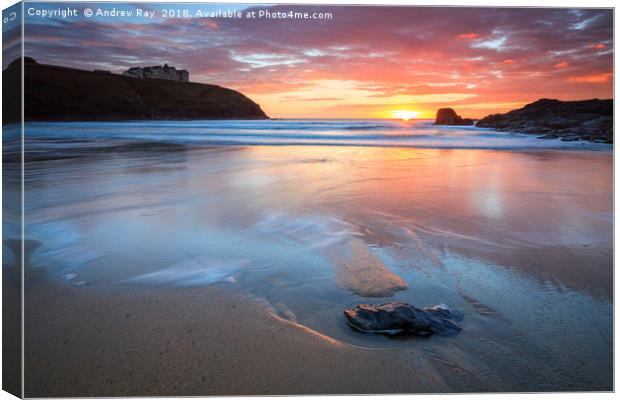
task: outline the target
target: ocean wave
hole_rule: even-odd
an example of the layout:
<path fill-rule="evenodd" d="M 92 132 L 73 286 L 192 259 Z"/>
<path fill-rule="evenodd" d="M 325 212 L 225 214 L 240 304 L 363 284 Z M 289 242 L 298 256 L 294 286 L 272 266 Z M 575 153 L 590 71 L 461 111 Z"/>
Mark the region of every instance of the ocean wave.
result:
<path fill-rule="evenodd" d="M 342 146 L 409 147 L 447 149 L 566 149 L 585 148 L 597 150 L 610 150 L 613 146 L 580 141 L 566 142 L 559 140 L 541 140 L 537 136 L 506 132 L 498 132 L 491 129 L 472 127 L 434 126 L 431 121 L 421 120 L 410 122 L 390 120 L 265 120 L 261 121 L 190 121 L 80 122 L 28 123 L 25 128 L 26 152 L 35 152 L 68 148 L 77 144 L 81 147 L 104 146 L 122 141 L 167 143 L 189 145 L 253 145 Z"/>

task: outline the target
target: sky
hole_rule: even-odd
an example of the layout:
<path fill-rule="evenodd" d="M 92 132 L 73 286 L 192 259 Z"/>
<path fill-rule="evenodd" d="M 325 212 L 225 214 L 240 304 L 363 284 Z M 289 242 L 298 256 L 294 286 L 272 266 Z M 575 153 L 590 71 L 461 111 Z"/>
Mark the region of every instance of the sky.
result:
<path fill-rule="evenodd" d="M 432 118 L 439 107 L 453 107 L 462 116 L 475 118 L 520 107 L 539 98 L 570 100 L 613 97 L 613 15 L 611 10 L 593 9 L 334 6 L 302 6 L 166 4 L 25 3 L 25 54 L 41 63 L 62 65 L 85 69 L 104 69 L 119 73 L 130 67 L 167 64 L 190 71 L 190 81 L 215 84 L 238 90 L 257 102 L 271 118 Z M 239 10 L 245 16 L 248 11 L 331 13 L 330 19 L 211 18 L 195 15 L 200 10 L 205 14 L 218 10 Z M 85 7 L 131 11 L 133 15 L 123 17 L 83 16 Z M 78 17 L 28 15 L 34 11 L 62 9 L 68 7 L 78 9 Z M 188 10 L 189 18 L 162 18 L 162 9 Z M 156 12 L 152 19 L 136 16 L 137 9 Z"/>

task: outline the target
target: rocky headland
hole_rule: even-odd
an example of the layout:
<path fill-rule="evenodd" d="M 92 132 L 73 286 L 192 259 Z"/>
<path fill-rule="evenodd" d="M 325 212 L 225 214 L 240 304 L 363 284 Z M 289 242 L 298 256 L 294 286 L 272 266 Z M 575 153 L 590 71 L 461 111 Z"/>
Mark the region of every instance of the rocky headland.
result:
<path fill-rule="evenodd" d="M 188 120 L 211 119 L 265 119 L 269 118 L 258 105 L 240 92 L 214 85 L 188 82 L 178 82 L 158 79 L 142 80 L 110 73 L 106 71 L 88 71 L 52 65 L 39 64 L 31 58 L 24 58 L 24 112 L 26 121 L 112 121 L 135 120 Z M 18 93 L 21 85 L 21 64 L 18 59 L 11 63 L 3 72 L 3 93 Z M 21 120 L 21 109 L 17 107 L 4 107 L 3 123 L 13 123 Z"/>
<path fill-rule="evenodd" d="M 499 131 L 510 131 L 541 135 L 540 139 L 560 139 L 566 141 L 586 140 L 592 142 L 613 143 L 613 99 L 604 100 L 596 99 L 577 101 L 563 101 L 552 99 L 541 99 L 519 109 L 503 114 L 493 114 L 485 117 L 476 123 L 477 127 L 493 128 Z"/>

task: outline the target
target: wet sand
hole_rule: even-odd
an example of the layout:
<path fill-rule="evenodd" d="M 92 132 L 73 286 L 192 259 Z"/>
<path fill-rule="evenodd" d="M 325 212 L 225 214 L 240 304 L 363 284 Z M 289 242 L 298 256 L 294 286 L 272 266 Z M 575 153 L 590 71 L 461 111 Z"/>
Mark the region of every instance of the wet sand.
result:
<path fill-rule="evenodd" d="M 26 295 L 26 395 L 55 396 L 450 392 L 612 390 L 612 174 L 612 154 L 604 151 L 512 151 L 286 146 L 178 148 L 168 152 L 134 147 L 122 151 L 62 159 L 43 158 L 29 165 L 26 237 L 38 244 L 28 260 Z M 455 336 L 407 339 L 361 334 L 348 328 L 341 311 L 358 304 L 395 300 L 425 307 L 443 303 L 464 313 L 463 331 Z"/>
<path fill-rule="evenodd" d="M 389 297 L 399 290 L 405 290 L 408 286 L 400 277 L 395 274 L 383 263 L 375 256 L 364 242 L 359 240 L 349 240 L 347 251 L 327 250 L 327 256 L 333 263 L 337 271 L 339 283 L 342 287 L 364 297 Z"/>
<path fill-rule="evenodd" d="M 237 295 L 217 286 L 187 289 L 122 291 L 94 291 L 89 288 L 43 284 L 30 288 L 26 309 L 28 317 L 26 347 L 26 397 L 39 397 L 161 395 L 165 396 L 349 393 L 418 393 L 454 390 L 429 363 L 425 354 L 414 347 L 406 351 L 382 349 L 378 351 L 351 346 L 276 316 L 252 300 Z"/>

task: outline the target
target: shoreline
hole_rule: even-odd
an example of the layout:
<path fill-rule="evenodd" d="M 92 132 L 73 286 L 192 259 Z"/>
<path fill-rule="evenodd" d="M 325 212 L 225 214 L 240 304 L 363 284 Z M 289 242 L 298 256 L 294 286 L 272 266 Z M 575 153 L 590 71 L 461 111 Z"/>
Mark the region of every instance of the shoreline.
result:
<path fill-rule="evenodd" d="M 340 120 L 307 119 L 256 120 L 240 119 L 214 119 L 210 120 L 140 120 L 116 122 L 108 121 L 30 121 L 25 123 L 26 137 L 30 140 L 25 153 L 40 154 L 54 159 L 45 152 L 55 153 L 64 142 L 75 141 L 79 144 L 72 151 L 88 152 L 90 146 L 98 151 L 102 149 L 119 150 L 133 146 L 195 148 L 244 146 L 303 147 L 335 147 L 437 150 L 483 150 L 516 151 L 560 150 L 575 151 L 613 151 L 613 144 L 580 140 L 565 141 L 561 137 L 551 138 L 542 133 L 500 130 L 490 127 L 433 125 L 432 120 L 423 119 L 407 122 L 390 119 Z M 79 135 L 80 130 L 93 131 L 94 135 Z M 17 143 L 21 138 L 17 137 L 12 140 Z M 171 128 L 179 133 L 170 133 Z M 146 130 L 153 133 L 145 135 Z"/>

